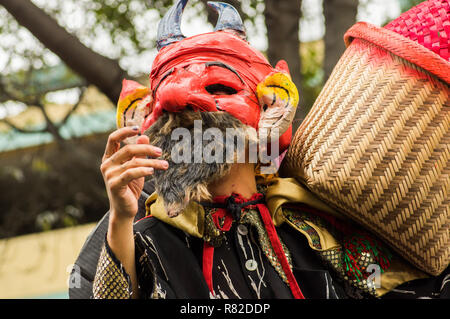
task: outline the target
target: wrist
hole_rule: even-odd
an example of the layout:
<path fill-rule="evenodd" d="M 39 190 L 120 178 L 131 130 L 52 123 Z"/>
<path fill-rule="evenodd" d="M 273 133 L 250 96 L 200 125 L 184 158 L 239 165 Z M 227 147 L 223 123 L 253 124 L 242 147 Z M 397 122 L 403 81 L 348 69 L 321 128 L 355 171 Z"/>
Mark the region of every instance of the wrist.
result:
<path fill-rule="evenodd" d="M 125 214 L 121 214 L 111 208 L 110 211 L 109 223 L 112 224 L 122 225 L 125 224 L 133 224 L 134 222 L 134 216 Z"/>
<path fill-rule="evenodd" d="M 107 237 L 108 242 L 112 248 L 122 247 L 126 241 L 133 238 L 133 226 L 134 222 L 133 218 L 121 217 L 114 215 L 116 214 L 111 214 L 110 216 L 108 228 Z"/>
<path fill-rule="evenodd" d="M 117 229 L 128 228 L 133 226 L 134 222 L 134 217 L 126 216 L 122 216 L 119 214 L 114 213 L 114 211 L 110 211 L 109 218 L 109 229 L 113 231 Z"/>

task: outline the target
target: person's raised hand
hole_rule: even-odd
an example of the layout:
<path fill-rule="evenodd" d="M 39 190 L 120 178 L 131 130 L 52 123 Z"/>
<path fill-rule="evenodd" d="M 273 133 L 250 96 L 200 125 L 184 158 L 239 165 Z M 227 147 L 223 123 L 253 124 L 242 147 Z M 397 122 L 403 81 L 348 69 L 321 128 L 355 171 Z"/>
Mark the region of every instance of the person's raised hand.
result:
<path fill-rule="evenodd" d="M 138 209 L 138 200 L 144 185 L 144 181 L 146 176 L 152 175 L 155 169 L 167 169 L 168 165 L 167 161 L 155 159 L 161 155 L 161 150 L 154 146 L 150 145 L 148 137 L 143 135 L 138 137 L 137 144 L 131 144 L 120 147 L 122 141 L 130 137 L 138 135 L 139 131 L 139 127 L 124 127 L 116 130 L 109 135 L 105 151 L 100 169 L 104 179 L 110 204 L 110 216 L 116 220 L 133 221 Z"/>

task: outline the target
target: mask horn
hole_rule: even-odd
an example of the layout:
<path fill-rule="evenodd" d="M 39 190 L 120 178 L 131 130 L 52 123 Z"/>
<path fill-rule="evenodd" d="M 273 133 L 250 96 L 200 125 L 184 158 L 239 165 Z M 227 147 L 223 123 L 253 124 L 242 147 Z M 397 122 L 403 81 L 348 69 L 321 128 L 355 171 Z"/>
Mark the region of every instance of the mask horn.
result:
<path fill-rule="evenodd" d="M 237 10 L 231 5 L 227 3 L 221 2 L 216 2 L 210 1 L 206 3 L 218 13 L 219 17 L 216 25 L 214 31 L 230 31 L 240 37 L 244 40 L 246 40 L 246 34 L 244 25 L 240 16 Z"/>
<path fill-rule="evenodd" d="M 157 37 L 156 43 L 158 52 L 162 48 L 172 43 L 177 42 L 185 38 L 181 31 L 180 24 L 181 26 L 181 19 L 183 11 L 188 1 L 189 0 L 178 0 L 169 10 L 164 16 L 160 22 L 158 26 Z"/>

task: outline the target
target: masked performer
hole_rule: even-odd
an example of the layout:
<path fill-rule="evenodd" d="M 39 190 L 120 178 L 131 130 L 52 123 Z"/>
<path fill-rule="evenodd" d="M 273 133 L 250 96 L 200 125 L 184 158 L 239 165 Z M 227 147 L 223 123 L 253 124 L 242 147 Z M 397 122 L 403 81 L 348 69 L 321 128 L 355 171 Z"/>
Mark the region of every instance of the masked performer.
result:
<path fill-rule="evenodd" d="M 180 31 L 181 15 L 187 0 L 177 2 L 159 23 L 157 44 L 159 52 L 152 66 L 149 90 L 134 83 L 125 81 L 118 109 L 118 130 L 110 135 L 101 167 L 110 200 L 109 220 L 106 234 L 103 238 L 92 289 L 94 298 L 343 298 L 382 297 L 446 297 L 450 289 L 445 283 L 446 271 L 432 276 L 414 266 L 376 234 L 368 231 L 334 206 L 313 194 L 295 178 L 267 174 L 267 157 L 273 162 L 281 160 L 291 140 L 291 124 L 298 101 L 298 92 L 291 80 L 286 63 L 282 60 L 274 69 L 262 54 L 249 46 L 241 19 L 234 8 L 224 3 L 208 3 L 220 14 L 214 32 L 185 38 Z M 144 178 L 148 175 L 155 184 L 155 193 L 143 197 Z M 256 142 L 258 153 L 265 152 L 266 156 L 253 156 Z M 290 149 L 288 156 L 291 162 L 297 159 Z M 231 130 L 235 133 L 231 141 L 226 139 Z M 120 149 L 120 143 L 126 140 L 128 144 Z"/>

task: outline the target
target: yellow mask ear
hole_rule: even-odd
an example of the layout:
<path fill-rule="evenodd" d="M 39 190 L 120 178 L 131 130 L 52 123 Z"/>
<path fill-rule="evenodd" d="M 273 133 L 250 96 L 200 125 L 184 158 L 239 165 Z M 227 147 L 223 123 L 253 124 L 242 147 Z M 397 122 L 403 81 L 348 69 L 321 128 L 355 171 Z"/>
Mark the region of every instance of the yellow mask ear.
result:
<path fill-rule="evenodd" d="M 257 89 L 257 95 L 260 102 L 264 99 L 264 95 L 270 98 L 270 103 L 266 103 L 267 107 L 271 107 L 275 103 L 273 99 L 281 99 L 284 101 L 288 102 L 291 107 L 297 107 L 298 102 L 299 98 L 299 94 L 297 89 L 295 85 L 292 81 L 289 75 L 281 72 L 277 72 L 279 73 L 274 73 L 266 77 L 262 82 L 258 84 Z"/>
<path fill-rule="evenodd" d="M 267 129 L 269 134 L 276 128 L 278 131 L 278 137 L 282 135 L 290 126 L 293 120 L 299 99 L 299 94 L 295 85 L 288 74 L 283 72 L 279 72 L 268 75 L 257 87 L 257 95 L 261 108 L 261 115 L 259 123 L 259 128 Z"/>
<path fill-rule="evenodd" d="M 136 125 L 141 127 L 146 116 L 150 115 L 152 101 L 151 90 L 135 81 L 124 79 L 122 83 L 122 90 L 117 104 L 116 119 L 117 128 Z"/>

